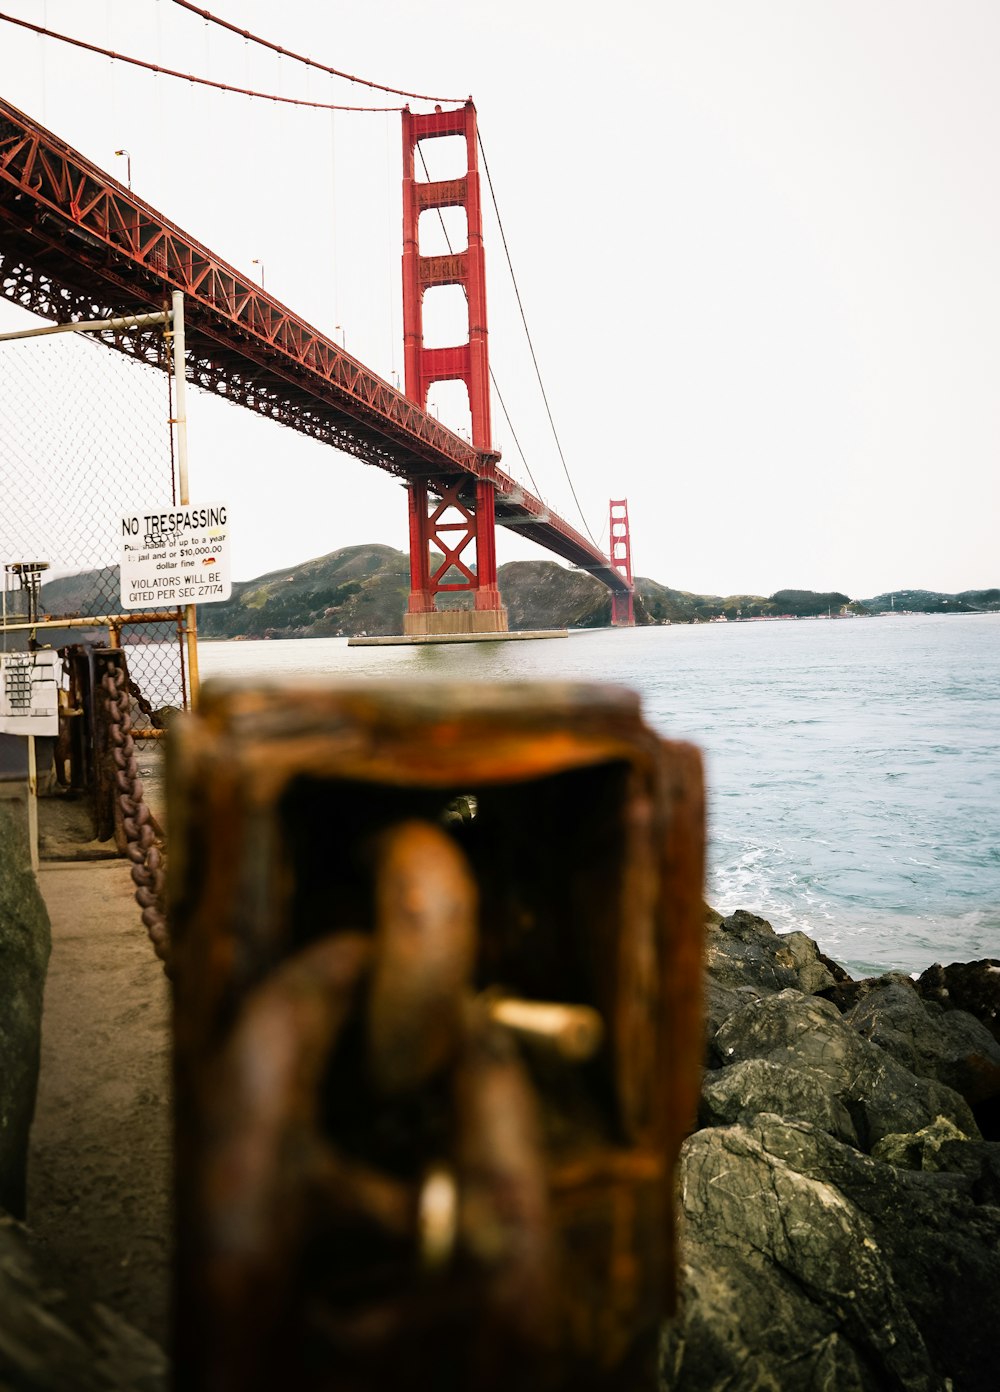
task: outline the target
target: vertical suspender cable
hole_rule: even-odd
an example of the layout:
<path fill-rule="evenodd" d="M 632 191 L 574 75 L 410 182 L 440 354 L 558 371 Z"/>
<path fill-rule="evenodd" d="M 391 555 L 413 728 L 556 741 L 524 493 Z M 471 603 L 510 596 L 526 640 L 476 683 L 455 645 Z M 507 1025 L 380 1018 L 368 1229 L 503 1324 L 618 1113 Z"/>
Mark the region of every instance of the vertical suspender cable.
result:
<path fill-rule="evenodd" d="M 542 378 L 513 266 L 481 136 L 479 136 L 479 147 L 501 238 L 518 306 L 536 375 L 555 443 L 570 490 L 586 532 L 593 544 L 597 545 L 581 506 L 568 468 Z"/>

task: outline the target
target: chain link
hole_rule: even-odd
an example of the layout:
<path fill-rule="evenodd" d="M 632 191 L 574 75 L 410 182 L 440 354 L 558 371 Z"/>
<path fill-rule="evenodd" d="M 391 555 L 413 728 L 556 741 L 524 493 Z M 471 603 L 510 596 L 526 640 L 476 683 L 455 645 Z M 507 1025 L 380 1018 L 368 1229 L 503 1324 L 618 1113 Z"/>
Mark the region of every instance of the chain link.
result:
<path fill-rule="evenodd" d="M 135 701 L 141 713 L 153 720 L 155 712 L 151 703 L 146 699 L 137 683 L 129 677 L 126 681 L 126 687 L 129 694 Z"/>
<path fill-rule="evenodd" d="M 163 961 L 168 974 L 170 970 L 170 943 L 164 904 L 165 875 L 162 848 L 158 843 L 149 808 L 144 799 L 143 785 L 139 777 L 134 743 L 131 733 L 132 723 L 129 694 L 130 683 L 123 664 L 103 676 L 102 687 L 107 702 L 110 738 L 115 769 L 115 784 L 127 843 L 126 854 L 131 863 L 131 876 L 136 887 L 135 898 L 142 911 L 141 916 L 157 956 Z"/>

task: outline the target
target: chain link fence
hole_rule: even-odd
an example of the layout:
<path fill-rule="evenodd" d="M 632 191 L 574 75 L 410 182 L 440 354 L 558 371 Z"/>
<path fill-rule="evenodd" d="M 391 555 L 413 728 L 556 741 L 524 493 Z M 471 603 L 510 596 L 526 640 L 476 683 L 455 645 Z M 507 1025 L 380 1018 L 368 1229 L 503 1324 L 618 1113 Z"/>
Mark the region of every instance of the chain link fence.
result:
<path fill-rule="evenodd" d="M 178 500 L 172 443 L 170 376 L 152 365 L 114 351 L 87 333 L 63 333 L 0 341 L 0 557 L 5 576 L 3 642 L 8 651 L 28 647 L 29 596 L 8 567 L 27 560 L 47 563 L 38 602 L 39 618 L 73 621 L 73 634 L 39 625 L 34 634 L 40 645 L 94 638 L 94 630 L 77 624 L 81 618 L 101 618 L 107 644 L 125 649 L 136 730 L 147 739 L 156 738 L 168 708 L 186 708 L 188 700 L 180 610 L 171 622 L 151 621 L 140 611 L 128 613 L 121 606 L 118 564 L 122 515 Z M 162 325 L 147 332 L 163 337 Z"/>

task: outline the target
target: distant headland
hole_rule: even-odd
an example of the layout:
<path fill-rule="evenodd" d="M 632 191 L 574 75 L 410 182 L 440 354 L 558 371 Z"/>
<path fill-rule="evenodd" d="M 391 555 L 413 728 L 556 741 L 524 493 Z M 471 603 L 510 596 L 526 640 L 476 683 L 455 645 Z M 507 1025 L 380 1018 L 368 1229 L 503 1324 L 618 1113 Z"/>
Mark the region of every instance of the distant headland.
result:
<path fill-rule="evenodd" d="M 199 631 L 205 637 L 244 639 L 377 635 L 398 632 L 409 592 L 409 563 L 406 554 L 389 546 L 362 543 L 234 584 L 230 601 L 199 607 Z M 856 601 L 843 593 L 785 589 L 770 595 L 701 595 L 667 587 L 649 578 L 636 577 L 636 624 L 731 622 L 787 618 L 859 617 L 898 613 L 963 613 L 1000 612 L 1000 588 L 949 594 L 907 588 Z M 548 560 L 509 563 L 500 567 L 498 577 L 512 629 L 601 627 L 610 624 L 610 591 L 588 574 Z M 58 578 L 42 587 L 42 610 L 55 614 L 86 613 L 84 596 L 93 592 L 93 572 Z"/>

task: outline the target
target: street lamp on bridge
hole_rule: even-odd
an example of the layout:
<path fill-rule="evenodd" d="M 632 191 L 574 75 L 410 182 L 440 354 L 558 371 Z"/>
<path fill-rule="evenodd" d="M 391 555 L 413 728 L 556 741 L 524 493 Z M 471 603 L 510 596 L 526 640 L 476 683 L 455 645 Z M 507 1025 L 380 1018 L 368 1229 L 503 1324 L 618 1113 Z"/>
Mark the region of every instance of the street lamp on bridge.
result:
<path fill-rule="evenodd" d="M 265 268 L 263 260 L 256 258 L 252 258 L 252 264 L 259 267 L 260 282 L 262 290 L 265 286 Z"/>
<path fill-rule="evenodd" d="M 127 162 L 126 168 L 127 178 L 127 186 L 130 192 L 132 188 L 131 179 L 131 156 L 129 151 L 123 147 L 114 151 L 115 157 L 125 157 Z"/>

